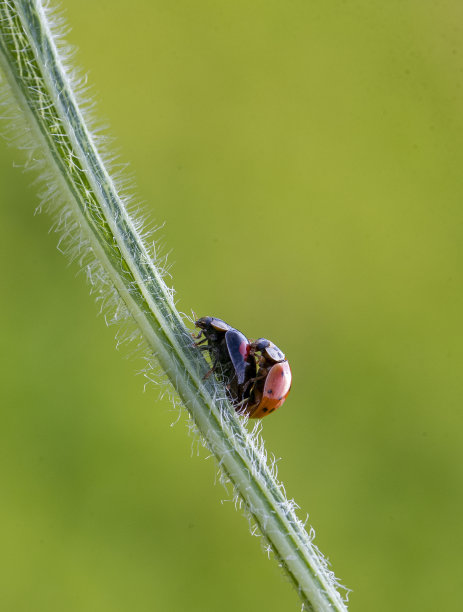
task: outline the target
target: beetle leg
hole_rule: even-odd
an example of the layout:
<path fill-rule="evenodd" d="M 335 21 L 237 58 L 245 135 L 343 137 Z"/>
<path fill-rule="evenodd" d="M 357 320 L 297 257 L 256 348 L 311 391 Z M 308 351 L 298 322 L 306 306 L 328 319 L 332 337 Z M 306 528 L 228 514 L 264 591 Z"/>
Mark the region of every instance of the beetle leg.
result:
<path fill-rule="evenodd" d="M 209 371 L 204 375 L 203 380 L 207 380 L 216 369 L 218 364 L 218 360 L 214 360 L 213 364 Z M 197 347 L 201 350 L 206 350 L 209 348 L 206 346 L 204 347 Z"/>
<path fill-rule="evenodd" d="M 254 377 L 247 380 L 245 384 L 243 386 L 243 393 L 248 389 L 249 385 L 256 383 L 256 382 L 265 378 L 267 374 L 267 371 L 265 371 L 265 373 L 259 376 Z"/>

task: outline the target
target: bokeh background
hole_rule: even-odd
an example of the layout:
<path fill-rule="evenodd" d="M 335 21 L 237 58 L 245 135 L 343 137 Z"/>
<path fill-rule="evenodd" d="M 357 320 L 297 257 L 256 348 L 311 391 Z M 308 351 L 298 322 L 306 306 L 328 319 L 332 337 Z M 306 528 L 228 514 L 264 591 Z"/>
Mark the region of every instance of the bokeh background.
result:
<path fill-rule="evenodd" d="M 102 122 L 108 121 L 153 221 L 167 223 L 162 233 L 170 257 L 180 310 L 220 316 L 252 337 L 268 336 L 288 354 L 294 375 L 293 391 L 283 409 L 263 422 L 268 448 L 280 458 L 280 477 L 317 532 L 317 542 L 344 583 L 352 589 L 350 609 L 357 611 L 458 609 L 461 589 L 462 444 L 463 82 L 463 5 L 458 0 L 385 2 L 358 1 L 190 2 L 66 0 L 62 3 L 72 30 L 67 39 L 80 47 L 76 62 L 90 73 Z M 105 326 L 79 272 L 59 254 L 48 216 L 32 215 L 37 202 L 29 177 L 13 166 L 21 157 L 2 143 L 0 150 L 1 353 L 0 502 L 0 610 L 19 612 L 217 611 L 299 610 L 298 599 L 274 562 L 268 560 L 220 485 L 214 486 L 215 466 L 197 446 L 178 414 L 135 374 L 138 367 L 115 350 L 114 329 Z"/>

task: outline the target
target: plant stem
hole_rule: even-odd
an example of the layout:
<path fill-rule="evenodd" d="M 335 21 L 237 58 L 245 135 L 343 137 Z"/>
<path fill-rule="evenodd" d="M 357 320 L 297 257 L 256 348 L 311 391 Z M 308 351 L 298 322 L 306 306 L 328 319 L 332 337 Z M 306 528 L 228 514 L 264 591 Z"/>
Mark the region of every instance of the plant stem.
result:
<path fill-rule="evenodd" d="M 126 204 L 96 145 L 77 100 L 76 86 L 64 67 L 46 11 L 39 0 L 0 0 L 0 61 L 9 89 L 27 120 L 31 147 L 37 145 L 53 179 L 62 208 L 66 213 L 65 232 L 71 234 L 75 231 L 77 242 L 85 241 L 87 249 L 104 272 L 141 332 L 142 337 L 156 357 L 211 451 L 273 551 L 278 561 L 297 589 L 307 610 L 346 610 L 336 587 L 337 583 L 294 510 L 295 504 L 287 499 L 282 486 L 267 463 L 266 454 L 256 433 L 248 432 L 242 419 L 238 418 L 226 399 L 223 387 L 212 376 L 204 380 L 208 367 L 200 352 L 193 347 L 191 337 L 173 303 L 171 292 L 164 283 L 160 269 L 150 256 L 134 221 L 127 211 Z"/>

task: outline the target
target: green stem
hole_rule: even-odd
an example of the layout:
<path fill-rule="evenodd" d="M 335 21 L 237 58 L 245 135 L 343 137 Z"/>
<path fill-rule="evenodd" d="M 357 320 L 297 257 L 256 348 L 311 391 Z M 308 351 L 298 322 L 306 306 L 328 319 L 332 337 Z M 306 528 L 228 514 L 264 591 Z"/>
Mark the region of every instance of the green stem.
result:
<path fill-rule="evenodd" d="M 266 454 L 255 434 L 249 433 L 225 398 L 224 389 L 213 377 L 203 379 L 208 366 L 200 353 L 192 345 L 191 336 L 175 308 L 170 291 L 166 286 L 158 267 L 152 259 L 99 152 L 76 99 L 74 85 L 65 70 L 43 6 L 39 0 L 0 0 L 0 63 L 14 98 L 26 117 L 29 131 L 51 171 L 64 209 L 71 212 L 74 223 L 68 231 L 75 233 L 79 242 L 84 239 L 92 256 L 99 264 L 138 327 L 144 340 L 156 357 L 223 471 L 271 547 L 278 561 L 297 589 L 307 610 L 346 610 L 336 587 L 336 582 L 294 511 L 294 504 L 287 499 L 273 472 L 267 465 Z"/>

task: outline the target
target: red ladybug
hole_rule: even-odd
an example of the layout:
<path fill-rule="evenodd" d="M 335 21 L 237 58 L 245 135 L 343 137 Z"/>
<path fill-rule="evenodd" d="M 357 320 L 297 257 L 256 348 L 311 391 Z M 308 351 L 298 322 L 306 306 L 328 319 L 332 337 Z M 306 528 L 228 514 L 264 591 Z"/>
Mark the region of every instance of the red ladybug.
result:
<path fill-rule="evenodd" d="M 251 389 L 250 398 L 243 411 L 251 418 L 263 418 L 277 409 L 283 404 L 290 391 L 292 378 L 290 367 L 283 352 L 274 344 L 267 339 L 261 338 L 250 344 L 250 353 L 253 357 L 257 352 L 261 355 L 257 357 L 258 369 L 254 384 Z"/>
<path fill-rule="evenodd" d="M 205 337 L 195 344 L 202 350 L 208 351 L 212 361 L 212 368 L 207 376 L 214 370 L 218 376 L 226 385 L 234 404 L 246 403 L 251 391 L 251 386 L 248 382 L 256 377 L 257 369 L 255 356 L 250 356 L 250 344 L 248 339 L 239 331 L 220 319 L 213 317 L 202 317 L 195 322 L 195 326 L 201 330 L 196 339 Z M 200 346 L 205 342 L 205 346 Z"/>

